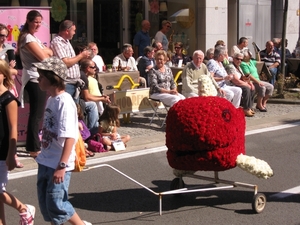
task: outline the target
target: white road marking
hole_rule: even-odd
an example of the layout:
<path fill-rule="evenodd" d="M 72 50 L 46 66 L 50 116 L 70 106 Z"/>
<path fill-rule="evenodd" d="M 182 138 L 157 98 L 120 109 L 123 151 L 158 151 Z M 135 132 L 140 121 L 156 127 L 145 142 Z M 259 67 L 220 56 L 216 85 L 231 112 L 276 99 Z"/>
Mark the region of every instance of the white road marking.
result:
<path fill-rule="evenodd" d="M 300 186 L 299 186 L 289 189 L 283 191 L 269 196 L 270 199 L 280 199 L 288 197 L 288 196 L 300 193 Z"/>
<path fill-rule="evenodd" d="M 164 146 L 160 146 L 162 147 L 159 147 L 148 149 L 130 152 L 122 154 L 120 154 L 104 157 L 92 159 L 87 160 L 87 161 L 86 165 L 90 167 L 89 168 L 89 169 L 98 168 L 97 164 L 101 164 L 106 163 L 112 161 L 128 158 L 140 156 L 159 152 L 166 151 L 168 147 Z M 274 131 L 284 129 L 295 127 L 300 125 L 300 122 L 297 122 L 289 124 L 275 126 L 266 128 L 258 129 L 250 131 L 246 131 L 245 136 L 261 133 Z M 300 186 L 298 186 L 290 189 L 279 192 L 270 196 L 270 198 L 275 199 L 273 198 L 280 199 L 285 198 L 291 195 L 300 193 Z M 25 171 L 14 173 L 9 174 L 9 180 L 10 180 L 27 177 L 30 176 L 37 175 L 37 168 L 32 170 Z M 96 165 L 94 166 L 90 166 L 91 165 Z"/>
<path fill-rule="evenodd" d="M 278 130 L 290 128 L 295 127 L 300 125 L 300 122 L 296 122 L 294 123 L 281 125 L 270 127 L 264 128 L 248 131 L 245 132 L 246 137 L 247 135 L 251 135 L 261 133 L 273 131 Z"/>

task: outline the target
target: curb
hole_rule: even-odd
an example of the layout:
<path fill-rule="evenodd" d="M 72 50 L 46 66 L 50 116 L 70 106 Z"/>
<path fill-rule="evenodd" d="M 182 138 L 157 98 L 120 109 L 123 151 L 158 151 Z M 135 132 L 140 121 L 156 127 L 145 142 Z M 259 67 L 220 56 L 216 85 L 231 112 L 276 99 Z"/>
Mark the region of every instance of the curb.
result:
<path fill-rule="evenodd" d="M 279 104 L 291 104 L 300 105 L 300 100 L 283 99 L 282 99 L 270 98 L 269 100 L 268 98 L 268 103 Z"/>

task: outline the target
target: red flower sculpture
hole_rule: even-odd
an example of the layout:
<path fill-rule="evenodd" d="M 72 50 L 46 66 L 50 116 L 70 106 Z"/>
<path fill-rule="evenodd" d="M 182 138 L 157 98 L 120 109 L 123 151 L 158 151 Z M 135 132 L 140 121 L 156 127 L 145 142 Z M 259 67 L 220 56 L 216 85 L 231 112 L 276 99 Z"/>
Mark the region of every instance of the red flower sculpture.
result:
<path fill-rule="evenodd" d="M 152 0 L 150 3 L 150 9 L 151 13 L 155 14 L 159 13 L 159 4 L 158 0 Z"/>
<path fill-rule="evenodd" d="M 245 119 L 242 109 L 236 109 L 230 102 L 223 98 L 217 97 L 194 97 L 180 101 L 170 108 L 167 118 L 166 125 L 166 144 L 168 149 L 167 156 L 169 164 L 172 168 L 180 170 L 188 170 L 195 171 L 199 170 L 210 171 L 222 171 L 236 167 L 236 159 L 239 154 L 245 154 Z"/>

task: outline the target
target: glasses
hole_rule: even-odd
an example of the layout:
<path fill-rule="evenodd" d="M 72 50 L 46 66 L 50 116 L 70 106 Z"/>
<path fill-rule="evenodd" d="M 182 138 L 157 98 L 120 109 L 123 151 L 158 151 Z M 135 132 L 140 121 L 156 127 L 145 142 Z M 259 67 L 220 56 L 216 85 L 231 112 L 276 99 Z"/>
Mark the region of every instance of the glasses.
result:
<path fill-rule="evenodd" d="M 71 25 L 67 27 L 67 31 L 68 30 L 74 25 L 73 21 Z"/>
<path fill-rule="evenodd" d="M 240 61 L 244 60 L 240 58 L 235 58 L 236 60 Z"/>
<path fill-rule="evenodd" d="M 0 37 L 3 38 L 7 38 L 7 35 L 3 34 L 0 34 Z"/>
<path fill-rule="evenodd" d="M 167 25 L 167 28 L 171 28 L 171 26 Z"/>
<path fill-rule="evenodd" d="M 89 66 L 89 68 L 94 69 L 96 69 L 96 66 Z"/>
<path fill-rule="evenodd" d="M 180 49 L 182 47 L 175 47 L 175 49 Z"/>

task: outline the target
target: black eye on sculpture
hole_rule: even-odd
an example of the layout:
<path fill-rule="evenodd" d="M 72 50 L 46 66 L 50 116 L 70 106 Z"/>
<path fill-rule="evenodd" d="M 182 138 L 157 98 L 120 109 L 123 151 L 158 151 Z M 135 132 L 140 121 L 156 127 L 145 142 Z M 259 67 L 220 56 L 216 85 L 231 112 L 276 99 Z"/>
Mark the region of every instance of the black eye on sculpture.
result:
<path fill-rule="evenodd" d="M 224 109 L 226 110 L 223 110 L 222 115 L 222 119 L 223 117 L 224 121 L 229 122 L 231 121 L 231 114 L 229 110 L 228 109 Z"/>

